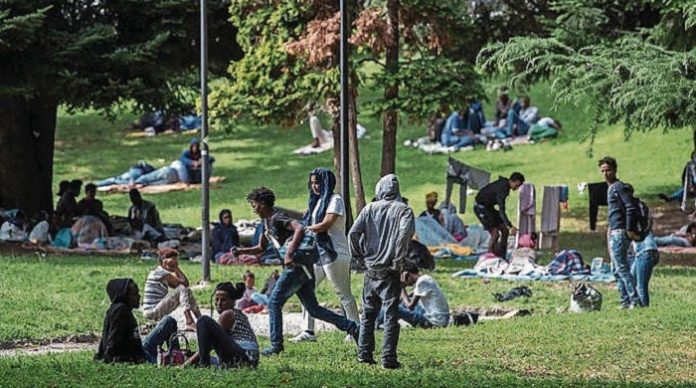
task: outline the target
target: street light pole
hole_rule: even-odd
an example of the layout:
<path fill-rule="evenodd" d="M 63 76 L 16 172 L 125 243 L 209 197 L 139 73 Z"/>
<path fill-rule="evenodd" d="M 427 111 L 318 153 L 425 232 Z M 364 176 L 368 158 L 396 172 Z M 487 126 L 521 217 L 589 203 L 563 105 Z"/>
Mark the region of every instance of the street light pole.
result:
<path fill-rule="evenodd" d="M 346 217 L 346 232 L 350 229 L 352 223 L 350 194 L 349 163 L 349 139 L 348 135 L 349 117 L 349 79 L 348 56 L 349 20 L 348 0 L 340 0 L 340 165 L 341 193 L 344 198 Z"/>
<path fill-rule="evenodd" d="M 200 151 L 201 151 L 201 177 L 202 189 L 201 191 L 202 213 L 202 279 L 205 283 L 210 281 L 210 239 L 209 216 L 209 180 L 210 170 L 208 148 L 208 121 L 207 76 L 208 54 L 207 19 L 206 0 L 200 0 L 200 91 L 202 114 Z"/>

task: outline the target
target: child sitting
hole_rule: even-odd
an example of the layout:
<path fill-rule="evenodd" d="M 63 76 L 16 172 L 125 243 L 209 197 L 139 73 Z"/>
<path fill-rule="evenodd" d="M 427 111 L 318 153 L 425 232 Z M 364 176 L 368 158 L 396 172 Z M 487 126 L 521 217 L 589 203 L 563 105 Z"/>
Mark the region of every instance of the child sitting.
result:
<path fill-rule="evenodd" d="M 255 276 L 253 272 L 248 270 L 243 274 L 243 279 L 245 287 L 243 295 L 236 303 L 236 308 L 240 310 L 245 310 L 250 307 L 258 305 L 258 304 L 252 297 L 253 294 L 256 293 L 255 282 Z"/>

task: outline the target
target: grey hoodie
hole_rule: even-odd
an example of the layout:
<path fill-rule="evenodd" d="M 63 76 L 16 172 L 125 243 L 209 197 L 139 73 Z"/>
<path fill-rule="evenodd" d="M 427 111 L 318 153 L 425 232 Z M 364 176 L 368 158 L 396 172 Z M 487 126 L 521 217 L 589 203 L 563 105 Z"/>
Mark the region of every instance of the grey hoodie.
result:
<path fill-rule="evenodd" d="M 403 203 L 400 193 L 399 184 L 396 176 L 390 173 L 381 178 L 375 188 L 376 201 L 368 204 L 361 212 L 348 234 L 350 245 L 351 254 L 370 271 L 381 272 L 388 270 L 400 271 L 403 261 L 407 254 L 408 244 L 415 232 L 414 215 L 410 207 Z"/>

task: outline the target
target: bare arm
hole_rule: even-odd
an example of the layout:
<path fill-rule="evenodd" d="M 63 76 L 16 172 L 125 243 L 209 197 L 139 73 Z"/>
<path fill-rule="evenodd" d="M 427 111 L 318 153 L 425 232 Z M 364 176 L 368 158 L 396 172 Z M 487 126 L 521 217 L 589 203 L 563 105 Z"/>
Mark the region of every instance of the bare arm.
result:
<path fill-rule="evenodd" d="M 253 247 L 245 248 L 233 247 L 232 250 L 233 254 L 237 255 L 244 254 L 249 254 L 253 255 L 258 254 L 264 252 L 268 243 L 264 235 L 261 235 L 261 238 L 259 240 L 259 244 Z"/>
<path fill-rule="evenodd" d="M 420 296 L 415 296 L 411 299 L 409 299 L 409 297 L 407 293 L 405 288 L 401 290 L 403 291 L 401 296 L 402 302 L 406 307 L 407 309 L 412 310 L 415 308 L 418 303 L 420 299 Z"/>
<path fill-rule="evenodd" d="M 324 219 L 319 223 L 308 227 L 307 229 L 317 233 L 327 232 L 333 225 L 336 221 L 338 219 L 339 215 L 335 213 L 326 213 Z"/>

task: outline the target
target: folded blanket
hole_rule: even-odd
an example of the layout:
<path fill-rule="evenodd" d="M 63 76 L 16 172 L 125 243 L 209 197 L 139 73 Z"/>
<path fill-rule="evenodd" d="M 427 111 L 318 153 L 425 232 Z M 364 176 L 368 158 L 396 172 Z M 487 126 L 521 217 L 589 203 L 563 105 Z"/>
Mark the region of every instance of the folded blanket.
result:
<path fill-rule="evenodd" d="M 660 247 L 657 249 L 661 252 L 675 254 L 696 254 L 696 247 L 688 247 L 666 246 L 662 246 L 664 247 Z"/>

